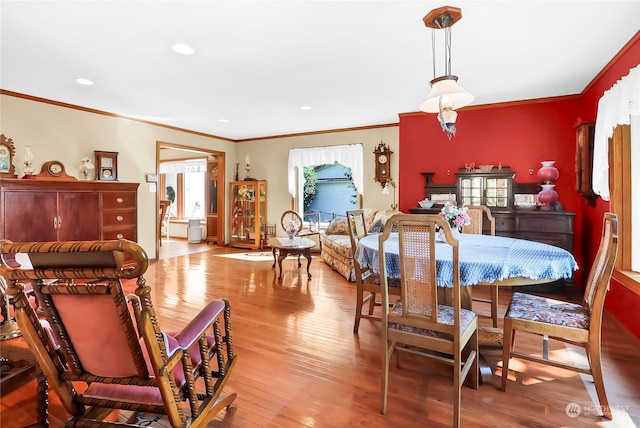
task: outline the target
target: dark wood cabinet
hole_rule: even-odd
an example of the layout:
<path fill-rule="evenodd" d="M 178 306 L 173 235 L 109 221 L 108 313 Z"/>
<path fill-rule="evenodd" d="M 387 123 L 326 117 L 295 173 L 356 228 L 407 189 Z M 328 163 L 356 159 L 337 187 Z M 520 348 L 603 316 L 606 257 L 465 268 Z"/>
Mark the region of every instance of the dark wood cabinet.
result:
<path fill-rule="evenodd" d="M 594 206 L 597 195 L 592 191 L 592 186 L 593 152 L 594 144 L 595 122 L 584 122 L 576 125 L 576 191 L 581 195 L 587 199 L 589 205 Z"/>
<path fill-rule="evenodd" d="M 0 239 L 8 239 L 15 242 L 38 241 L 100 240 L 124 238 L 137 241 L 137 183 L 66 181 L 3 179 L 0 182 Z"/>
<path fill-rule="evenodd" d="M 476 173 L 463 170 L 457 174 L 457 183 L 443 184 L 434 183 L 432 179 L 434 174 L 430 172 L 424 173 L 426 197 L 436 201 L 440 198 L 449 199 L 459 205 L 481 204 L 488 205 L 495 219 L 495 235 L 523 239 L 554 245 L 573 253 L 573 230 L 574 212 L 536 209 L 530 202 L 541 188 L 538 183 L 518 183 L 512 179 L 514 174 L 505 167 L 500 173 Z M 549 285 L 528 286 L 526 291 L 562 292 L 564 281 L 558 281 Z M 440 212 L 443 204 L 437 204 L 428 209 L 417 207 L 408 209 L 410 213 L 421 213 L 436 214 Z M 460 189 L 461 184 L 466 188 Z M 456 201 L 464 201 L 460 204 Z"/>

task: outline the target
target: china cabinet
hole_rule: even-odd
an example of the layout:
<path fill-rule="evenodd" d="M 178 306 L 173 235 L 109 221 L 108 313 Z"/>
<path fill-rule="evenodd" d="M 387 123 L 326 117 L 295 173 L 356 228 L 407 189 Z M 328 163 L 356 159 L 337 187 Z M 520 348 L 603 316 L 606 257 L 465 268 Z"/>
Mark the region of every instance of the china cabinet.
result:
<path fill-rule="evenodd" d="M 245 181 L 237 181 L 229 183 L 230 207 L 230 245 L 235 247 L 255 249 L 259 249 L 263 246 L 261 237 L 264 232 L 266 226 L 267 198 L 267 182 L 263 180 L 249 180 Z"/>
<path fill-rule="evenodd" d="M 426 209 L 417 207 L 408 209 L 412 213 L 438 213 L 443 206 L 439 201 L 449 200 L 458 205 L 485 205 L 491 210 L 496 222 L 495 229 L 496 235 L 532 240 L 557 246 L 573 253 L 573 220 L 575 213 L 562 210 L 541 211 L 535 204 L 535 197 L 540 190 L 540 183 L 519 183 L 514 180 L 515 173 L 506 166 L 500 169 L 494 168 L 488 172 L 460 170 L 456 175 L 457 179 L 455 183 L 440 184 L 433 181 L 434 172 L 421 173 L 425 178 L 425 196 L 437 203 L 431 208 Z"/>

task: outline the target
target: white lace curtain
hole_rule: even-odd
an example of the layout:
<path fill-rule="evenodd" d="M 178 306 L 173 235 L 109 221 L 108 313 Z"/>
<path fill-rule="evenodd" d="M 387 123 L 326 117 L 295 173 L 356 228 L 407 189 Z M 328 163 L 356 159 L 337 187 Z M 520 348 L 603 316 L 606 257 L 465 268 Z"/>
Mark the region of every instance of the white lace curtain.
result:
<path fill-rule="evenodd" d="M 621 79 L 602 95 L 598 103 L 597 117 L 595 126 L 594 145 L 593 174 L 592 184 L 594 192 L 601 196 L 603 200 L 610 200 L 609 185 L 608 139 L 612 137 L 616 125 L 630 125 L 640 120 L 640 64 L 631 69 L 628 75 Z M 632 129 L 631 134 L 631 142 L 632 148 L 640 145 L 640 135 Z"/>
<path fill-rule="evenodd" d="M 363 194 L 363 150 L 361 144 L 350 145 L 323 147 L 300 149 L 291 149 L 289 153 L 288 168 L 288 188 L 291 195 L 296 198 L 296 167 L 301 171 L 303 167 L 309 166 L 339 163 L 351 169 L 352 177 L 355 186 L 359 194 Z"/>
<path fill-rule="evenodd" d="M 176 173 L 199 172 L 205 172 L 207 169 L 207 161 L 204 159 L 198 159 L 196 160 L 189 160 L 166 162 L 161 162 L 159 165 L 159 173 Z"/>

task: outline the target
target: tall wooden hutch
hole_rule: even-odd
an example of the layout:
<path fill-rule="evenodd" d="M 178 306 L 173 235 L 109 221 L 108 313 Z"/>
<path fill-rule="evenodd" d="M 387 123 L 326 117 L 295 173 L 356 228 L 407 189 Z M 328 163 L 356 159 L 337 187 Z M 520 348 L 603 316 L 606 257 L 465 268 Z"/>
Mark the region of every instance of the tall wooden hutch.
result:
<path fill-rule="evenodd" d="M 262 236 L 266 228 L 267 196 L 267 182 L 263 180 L 248 180 L 244 181 L 237 181 L 229 183 L 230 211 L 230 245 L 236 247 L 254 249 L 258 249 L 262 247 Z"/>

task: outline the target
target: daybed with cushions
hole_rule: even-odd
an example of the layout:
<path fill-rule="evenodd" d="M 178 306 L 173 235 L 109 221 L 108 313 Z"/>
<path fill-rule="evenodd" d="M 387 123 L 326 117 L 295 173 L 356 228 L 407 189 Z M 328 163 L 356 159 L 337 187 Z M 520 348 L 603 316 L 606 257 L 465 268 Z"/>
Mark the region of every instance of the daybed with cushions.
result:
<path fill-rule="evenodd" d="M 322 244 L 321 257 L 323 261 L 343 276 L 350 281 L 355 281 L 355 274 L 353 267 L 348 225 L 346 217 L 341 216 L 332 220 L 324 233 L 319 236 Z M 369 234 L 374 233 L 379 233 L 383 230 L 386 220 L 400 211 L 390 209 L 384 210 L 364 208 L 365 220 L 367 230 Z"/>

